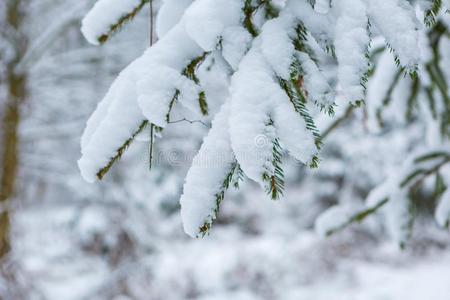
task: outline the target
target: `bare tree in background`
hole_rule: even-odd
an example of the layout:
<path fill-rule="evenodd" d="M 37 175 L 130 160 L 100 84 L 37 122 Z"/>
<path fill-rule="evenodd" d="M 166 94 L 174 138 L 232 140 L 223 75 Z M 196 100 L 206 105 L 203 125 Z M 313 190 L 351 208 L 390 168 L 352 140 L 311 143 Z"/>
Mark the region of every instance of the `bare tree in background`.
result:
<path fill-rule="evenodd" d="M 1 103 L 4 111 L 1 127 L 3 131 L 1 138 L 1 147 L 0 190 L 0 201 L 2 205 L 2 210 L 0 214 L 0 258 L 4 257 L 8 252 L 10 248 L 9 235 L 9 219 L 8 202 L 13 197 L 18 164 L 18 150 L 19 146 L 18 133 L 18 129 L 21 117 L 20 109 L 26 98 L 26 86 L 27 78 L 26 73 L 17 71 L 17 67 L 27 48 L 28 42 L 23 29 L 25 17 L 21 0 L 6 0 L 6 14 L 4 22 L 2 25 L 2 34 L 11 44 L 9 45 L 10 51 L 8 58 L 4 53 L 1 60 L 6 60 L 6 68 L 4 76 L 4 81 L 6 93 L 5 98 Z"/>

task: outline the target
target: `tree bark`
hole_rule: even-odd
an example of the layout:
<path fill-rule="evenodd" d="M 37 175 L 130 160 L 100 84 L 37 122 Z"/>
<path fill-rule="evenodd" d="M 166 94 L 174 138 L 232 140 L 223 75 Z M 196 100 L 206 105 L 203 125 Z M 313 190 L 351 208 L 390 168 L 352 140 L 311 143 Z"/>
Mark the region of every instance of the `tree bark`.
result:
<path fill-rule="evenodd" d="M 3 210 L 0 214 L 0 259 L 8 253 L 10 248 L 9 235 L 9 212 L 7 202 L 14 195 L 14 191 L 17 174 L 18 160 L 18 151 L 19 145 L 18 128 L 20 121 L 20 106 L 25 97 L 25 77 L 12 75 L 9 79 L 9 91 L 8 98 L 6 102 L 4 114 L 2 122 L 3 133 L 2 142 L 3 148 L 0 165 L 2 166 L 0 174 L 0 200 Z"/>
<path fill-rule="evenodd" d="M 18 171 L 19 152 L 19 139 L 18 132 L 20 121 L 20 114 L 21 106 L 25 100 L 26 96 L 26 76 L 23 74 L 17 74 L 15 69 L 22 56 L 25 52 L 27 41 L 24 37 L 21 26 L 23 18 L 20 0 L 12 0 L 7 3 L 7 26 L 11 28 L 14 33 L 14 41 L 13 46 L 15 50 L 15 58 L 11 61 L 7 62 L 7 69 L 5 81 L 7 92 L 7 98 L 4 102 L 4 107 L 0 126 L 3 132 L 0 143 L 1 148 L 0 159 L 0 204 L 2 209 L 0 211 L 0 260 L 10 251 L 10 221 L 9 202 L 14 195 L 17 175 Z"/>

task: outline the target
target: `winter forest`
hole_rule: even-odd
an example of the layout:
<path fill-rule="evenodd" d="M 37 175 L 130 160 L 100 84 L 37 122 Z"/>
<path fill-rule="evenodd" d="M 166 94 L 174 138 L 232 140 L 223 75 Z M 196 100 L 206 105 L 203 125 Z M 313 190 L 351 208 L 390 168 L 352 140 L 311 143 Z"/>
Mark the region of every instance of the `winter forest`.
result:
<path fill-rule="evenodd" d="M 397 300 L 450 299 L 450 0 L 47 0 L 1 0 L 0 5 L 0 299 L 11 300 L 163 300 L 197 299 L 202 300 Z"/>

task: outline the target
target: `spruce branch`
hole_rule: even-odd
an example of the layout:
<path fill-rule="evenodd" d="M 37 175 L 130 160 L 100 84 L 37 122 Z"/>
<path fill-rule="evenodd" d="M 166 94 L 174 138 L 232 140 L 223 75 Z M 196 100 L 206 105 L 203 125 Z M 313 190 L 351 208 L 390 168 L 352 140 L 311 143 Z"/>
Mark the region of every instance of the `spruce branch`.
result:
<path fill-rule="evenodd" d="M 182 74 L 193 81 L 197 84 L 200 84 L 200 80 L 196 74 L 198 68 L 205 60 L 210 53 L 211 52 L 204 52 L 203 54 L 197 57 L 190 62 L 183 71 Z M 201 112 L 204 116 L 208 115 L 208 105 L 206 99 L 206 95 L 205 91 L 201 90 L 198 96 L 199 107 Z"/>
<path fill-rule="evenodd" d="M 386 198 L 374 205 L 374 206 L 363 209 L 355 213 L 345 222 L 336 227 L 330 229 L 325 232 L 325 236 L 330 236 L 346 228 L 352 224 L 357 223 L 361 223 L 369 216 L 374 214 L 375 213 L 387 203 L 390 199 Z"/>
<path fill-rule="evenodd" d="M 442 0 L 433 0 L 430 8 L 425 12 L 424 17 L 424 21 L 425 25 L 429 27 L 433 26 L 436 22 L 436 18 L 439 12 L 442 7 Z"/>
<path fill-rule="evenodd" d="M 211 52 L 204 52 L 204 53 L 197 57 L 192 60 L 185 68 L 182 72 L 182 74 L 193 81 L 197 84 L 201 83 L 200 82 L 199 78 L 197 77 L 196 72 L 199 66 L 203 63 L 206 58 L 210 53 Z"/>
<path fill-rule="evenodd" d="M 203 237 L 207 235 L 212 227 L 213 223 L 217 218 L 219 213 L 221 203 L 224 199 L 226 191 L 228 190 L 233 181 L 235 174 L 239 174 L 240 167 L 237 161 L 234 161 L 231 166 L 230 170 L 225 176 L 221 186 L 218 191 L 215 195 L 215 206 L 210 215 L 206 219 L 205 223 L 199 228 L 199 233 L 198 237 Z"/>
<path fill-rule="evenodd" d="M 295 36 L 292 40 L 292 44 L 297 52 L 306 54 L 312 61 L 316 66 L 318 70 L 320 69 L 318 64 L 317 55 L 308 42 L 308 37 L 309 33 L 305 26 L 301 21 L 295 27 Z M 292 79 L 297 78 L 297 87 L 301 90 L 303 87 L 303 79 L 306 74 L 302 67 L 301 63 L 297 57 L 293 57 L 290 69 Z M 328 115 L 333 116 L 335 112 L 334 111 L 334 103 L 330 105 L 326 105 L 320 102 L 319 99 L 312 99 L 316 106 L 318 106 L 320 110 L 326 112 Z M 308 98 L 308 91 L 305 90 L 303 93 L 305 99 Z"/>
<path fill-rule="evenodd" d="M 308 43 L 308 37 L 309 33 L 305 25 L 301 22 L 299 22 L 295 28 L 295 36 L 292 40 L 292 42 L 296 50 L 303 53 L 306 53 L 310 58 L 312 60 L 317 64 L 317 60 L 316 55 L 311 47 Z"/>
<path fill-rule="evenodd" d="M 235 176 L 234 174 L 232 185 L 233 185 L 235 189 L 239 189 L 241 182 L 243 182 L 244 178 L 245 178 L 245 174 L 243 170 L 242 169 L 238 163 L 236 170 L 235 168 Z"/>
<path fill-rule="evenodd" d="M 408 175 L 399 183 L 398 188 L 402 190 L 407 189 L 410 197 L 426 178 L 434 174 L 439 175 L 439 171 L 441 167 L 450 162 L 450 153 L 445 151 L 436 151 L 416 157 L 412 162 L 419 165 L 417 169 L 416 169 Z M 356 212 L 343 223 L 335 227 L 328 230 L 325 234 L 329 236 L 339 231 L 356 222 L 360 223 L 367 217 L 378 211 L 383 206 L 390 201 L 398 200 L 396 199 L 389 199 L 394 196 L 388 196 L 372 206 Z M 400 246 L 403 250 L 412 233 L 413 225 L 415 217 L 414 207 L 410 199 L 407 200 L 407 210 L 408 212 L 406 220 L 400 225 L 400 230 L 406 233 L 404 238 L 400 242 Z M 432 162 L 432 164 L 428 166 L 424 166 L 420 164 Z M 438 190 L 439 187 L 435 189 Z"/>
<path fill-rule="evenodd" d="M 370 50 L 372 41 L 371 30 L 370 31 L 371 24 L 369 20 L 367 20 L 367 25 L 366 30 L 369 37 L 369 41 L 367 45 L 366 44 L 365 55 L 364 53 L 367 63 L 367 69 L 362 75 L 360 80 L 360 84 L 363 88 L 364 92 L 364 97 L 365 99 L 367 89 L 367 85 L 369 80 L 369 77 L 372 71 L 371 64 L 371 55 Z M 360 106 L 363 102 L 364 104 L 364 99 L 360 99 L 355 101 L 356 106 Z"/>
<path fill-rule="evenodd" d="M 403 72 L 402 70 L 397 70 L 396 75 L 395 73 L 394 79 L 391 83 L 382 102 L 382 106 L 378 107 L 376 111 L 376 116 L 378 123 L 381 127 L 384 127 L 383 117 L 382 115 L 385 108 L 391 103 L 392 99 L 392 94 L 395 88 L 400 80 L 402 76 Z"/>
<path fill-rule="evenodd" d="M 106 166 L 100 169 L 97 173 L 97 179 L 102 180 L 112 167 L 122 156 L 138 135 L 149 125 L 149 121 L 143 120 L 137 131 L 116 151 L 116 155 L 112 157 Z M 182 72 L 182 74 L 198 84 L 199 80 L 195 73 L 198 67 L 205 59 L 209 53 L 206 52 L 194 59 L 188 64 Z M 154 131 L 162 131 L 162 128 L 157 127 L 153 124 L 150 124 L 150 146 L 149 169 L 151 169 L 154 138 Z M 166 120 L 168 124 L 171 123 L 170 116 L 173 106 L 177 101 L 181 93 L 177 88 L 170 102 L 166 116 Z M 202 91 L 199 95 L 199 105 L 203 114 L 207 114 L 208 110 L 205 93 Z M 150 43 L 153 44 L 153 22 L 152 7 L 151 5 L 150 33 Z M 142 2 L 147 2 L 151 0 L 145 0 Z"/>
<path fill-rule="evenodd" d="M 253 23 L 252 19 L 255 9 L 252 4 L 252 0 L 245 0 L 244 6 L 243 9 L 244 17 L 243 24 L 247 31 L 254 37 L 258 36 L 258 31 Z"/>
<path fill-rule="evenodd" d="M 264 14 L 267 20 L 275 18 L 279 15 L 279 10 L 271 2 L 271 0 L 245 0 L 244 5 L 242 10 L 244 15 L 243 24 L 247 31 L 254 37 L 258 36 L 259 33 L 257 28 L 254 24 L 252 19 L 255 13 L 260 9 L 264 9 Z"/>
<path fill-rule="evenodd" d="M 410 94 L 407 101 L 407 107 L 406 116 L 407 120 L 412 120 L 413 111 L 414 107 L 417 102 L 418 96 L 419 95 L 421 80 L 417 77 L 413 79 L 413 81 Z M 431 92 L 428 98 L 430 103 L 430 107 L 434 118 L 436 116 L 436 112 L 435 105 L 434 97 Z"/>
<path fill-rule="evenodd" d="M 104 44 L 106 42 L 116 33 L 123 28 L 123 26 L 130 22 L 141 10 L 145 5 L 154 0 L 141 0 L 141 1 L 138 6 L 136 6 L 133 10 L 119 18 L 119 19 L 115 24 L 111 25 L 109 31 L 98 37 L 98 41 L 100 44 Z"/>
<path fill-rule="evenodd" d="M 148 120 L 144 120 L 139 126 L 139 127 L 125 143 L 118 149 L 117 148 L 116 154 L 115 156 L 111 158 L 107 165 L 98 171 L 96 175 L 99 180 L 102 180 L 107 173 L 109 172 L 112 167 L 122 156 L 138 135 L 145 129 L 148 124 Z"/>
<path fill-rule="evenodd" d="M 445 165 L 450 162 L 450 154 L 446 152 L 435 152 L 416 158 L 414 161 L 415 164 L 420 164 L 417 168 L 404 178 L 400 184 L 400 188 L 405 188 L 409 187 L 412 189 L 416 189 L 425 179 L 431 175 L 435 174 Z M 432 160 L 438 160 L 430 166 L 420 166 L 421 163 Z"/>
<path fill-rule="evenodd" d="M 271 163 L 273 168 L 273 172 L 264 172 L 262 176 L 263 181 L 267 184 L 266 187 L 266 193 L 270 195 L 272 200 L 277 200 L 283 195 L 284 187 L 284 172 L 282 168 L 282 149 L 279 142 L 279 138 L 275 138 L 272 142 L 273 145 L 272 150 L 272 161 Z M 273 122 L 272 124 L 267 126 L 273 126 Z"/>
<path fill-rule="evenodd" d="M 320 150 L 322 143 L 322 139 L 313 119 L 308 110 L 306 106 L 306 100 L 302 92 L 298 89 L 297 82 L 298 78 L 294 77 L 289 81 L 278 77 L 278 81 L 280 85 L 287 95 L 294 109 L 304 120 L 306 124 L 306 129 L 310 130 L 314 137 L 317 150 Z M 314 155 L 312 158 L 309 166 L 312 168 L 318 168 L 319 159 L 317 155 Z"/>

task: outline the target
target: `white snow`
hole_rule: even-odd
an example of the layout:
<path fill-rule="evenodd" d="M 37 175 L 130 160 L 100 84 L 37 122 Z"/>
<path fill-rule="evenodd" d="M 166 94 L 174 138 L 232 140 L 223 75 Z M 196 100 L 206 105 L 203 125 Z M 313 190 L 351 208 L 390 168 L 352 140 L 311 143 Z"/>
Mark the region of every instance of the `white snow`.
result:
<path fill-rule="evenodd" d="M 324 73 L 320 70 L 315 62 L 305 53 L 300 52 L 295 55 L 299 61 L 304 72 L 303 81 L 304 79 L 304 89 L 307 93 L 307 98 L 311 100 L 318 105 L 327 108 L 334 104 L 335 100 L 335 93 L 333 89 L 330 85 Z"/>
<path fill-rule="evenodd" d="M 392 53 L 388 52 L 383 52 L 377 62 L 377 67 L 367 87 L 367 94 L 366 98 L 368 118 L 367 124 L 369 129 L 373 132 L 377 132 L 380 130 L 379 125 L 379 121 L 377 118 L 377 113 L 379 108 L 383 107 L 383 102 L 394 79 L 398 70 L 394 63 L 394 59 Z"/>
<path fill-rule="evenodd" d="M 186 21 L 186 30 L 191 38 L 201 47 L 206 51 L 210 51 L 215 50 L 225 29 L 230 26 L 236 26 L 240 24 L 242 1 L 238 0 L 203 0 L 201 1 L 195 1 L 188 10 L 185 15 Z"/>
<path fill-rule="evenodd" d="M 130 77 L 136 64 L 132 64 L 120 74 L 103 100 L 98 107 L 99 112 L 93 114 L 89 121 L 82 139 L 82 156 L 78 162 L 81 173 L 84 179 L 89 182 L 94 182 L 96 179 L 96 175 L 100 169 L 108 164 L 110 158 L 114 156 L 118 148 L 138 130 L 139 126 L 143 119 L 141 111 L 138 106 L 136 101 L 137 95 L 134 86 L 135 82 Z"/>
<path fill-rule="evenodd" d="M 333 29 L 335 28 L 335 24 L 334 16 L 328 13 L 326 14 L 315 11 L 307 1 L 288 0 L 284 10 L 293 14 L 302 22 L 322 47 L 325 47 L 332 44 L 332 41 L 334 37 Z"/>
<path fill-rule="evenodd" d="M 180 200 L 181 206 L 181 215 L 185 232 L 192 237 L 197 237 L 200 233 L 200 228 L 205 224 L 211 224 L 216 217 L 216 212 L 219 208 L 216 202 L 217 195 L 224 191 L 223 184 L 228 174 L 236 162 L 231 147 L 229 134 L 227 127 L 230 111 L 230 103 L 227 101 L 216 115 L 212 123 L 212 127 L 204 141 L 199 151 L 193 160 L 193 164 L 187 174 L 182 196 Z"/>
<path fill-rule="evenodd" d="M 193 0 L 164 0 L 158 12 L 156 20 L 156 33 L 159 39 L 161 38 L 175 26 L 181 19 L 186 9 L 192 4 Z"/>
<path fill-rule="evenodd" d="M 295 49 L 291 38 L 294 25 L 294 18 L 289 14 L 285 14 L 277 18 L 266 22 L 262 29 L 261 38 L 261 49 L 264 56 L 279 77 L 288 80 L 290 77 L 290 68 L 294 58 Z"/>
<path fill-rule="evenodd" d="M 237 159 L 245 173 L 248 177 L 262 184 L 262 174 L 266 171 L 271 171 L 272 150 L 273 132 L 266 127 L 270 120 L 269 112 L 271 107 L 271 97 L 277 97 L 278 91 L 276 86 L 272 78 L 272 73 L 270 67 L 266 62 L 260 51 L 252 48 L 243 59 L 238 70 L 234 75 L 232 79 L 231 90 L 232 103 L 229 123 L 232 147 Z"/>
<path fill-rule="evenodd" d="M 125 16 L 139 7 L 144 0 L 98 0 L 83 20 L 81 30 L 86 39 L 92 44 L 97 45 L 99 44 L 99 38 L 104 35 L 109 33 L 113 25 L 115 25 L 120 18 Z"/>
<path fill-rule="evenodd" d="M 233 70 L 237 70 L 239 64 L 242 58 L 248 50 L 251 44 L 252 38 L 249 32 L 241 26 L 230 26 L 225 28 L 222 34 L 222 54 L 224 59 L 229 63 Z"/>
<path fill-rule="evenodd" d="M 419 43 L 419 37 L 413 8 L 407 1 L 401 0 L 384 1 L 372 0 L 368 0 L 368 13 L 371 23 L 377 27 L 385 38 L 387 43 L 393 48 L 401 63 L 405 67 L 410 70 L 414 70 L 419 61 L 420 55 L 420 51 L 418 51 Z"/>
<path fill-rule="evenodd" d="M 368 71 L 369 66 L 369 62 L 366 54 L 368 51 L 370 41 L 369 34 L 367 30 L 368 22 L 365 4 L 362 0 L 343 0 L 338 2 L 340 13 L 335 29 L 335 50 L 338 62 L 338 78 L 340 86 L 343 91 L 346 100 L 352 103 L 363 100 L 365 96 L 365 91 L 363 85 L 362 79 Z"/>
<path fill-rule="evenodd" d="M 171 31 L 126 68 L 115 81 L 96 111 L 88 122 L 82 141 L 82 156 L 79 162 L 79 167 L 84 178 L 89 182 L 93 182 L 98 171 L 107 164 L 117 151 L 132 134 L 136 132 L 145 118 L 157 126 L 165 127 L 167 123 L 166 117 L 169 111 L 169 105 L 173 98 L 177 89 L 181 90 L 180 102 L 188 107 L 193 107 L 192 89 L 197 89 L 185 82 L 189 80 L 182 76 L 181 72 L 190 61 L 204 52 L 186 35 L 182 25 L 177 25 Z M 177 44 L 184 41 L 182 50 Z M 195 100 L 199 93 L 195 93 Z"/>
<path fill-rule="evenodd" d="M 275 104 L 273 116 L 277 134 L 281 142 L 292 156 L 296 159 L 305 164 L 309 164 L 314 156 L 318 154 L 318 150 L 315 142 L 315 138 L 311 131 L 306 128 L 306 123 L 299 113 L 294 110 L 292 104 L 286 95 L 280 93 L 279 97 L 279 101 Z"/>
<path fill-rule="evenodd" d="M 385 225 L 391 237 L 397 244 L 401 246 L 405 246 L 410 237 L 412 227 L 411 221 L 413 217 L 412 205 L 411 200 L 408 195 L 406 190 L 398 188 L 390 192 L 390 198 L 383 210 L 386 217 L 386 223 Z"/>

